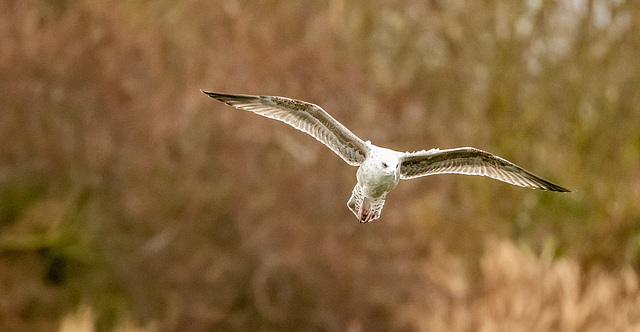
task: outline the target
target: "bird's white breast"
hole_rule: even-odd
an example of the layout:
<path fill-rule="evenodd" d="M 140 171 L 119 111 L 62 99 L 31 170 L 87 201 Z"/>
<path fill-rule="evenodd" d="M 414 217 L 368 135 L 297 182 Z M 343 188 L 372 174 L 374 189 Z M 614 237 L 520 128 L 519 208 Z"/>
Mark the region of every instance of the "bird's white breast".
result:
<path fill-rule="evenodd" d="M 372 198 L 384 197 L 386 193 L 396 187 L 399 181 L 399 166 L 401 154 L 395 151 L 371 145 L 373 146 L 367 158 L 362 164 L 358 170 L 357 175 L 358 182 L 362 188 L 365 196 Z"/>

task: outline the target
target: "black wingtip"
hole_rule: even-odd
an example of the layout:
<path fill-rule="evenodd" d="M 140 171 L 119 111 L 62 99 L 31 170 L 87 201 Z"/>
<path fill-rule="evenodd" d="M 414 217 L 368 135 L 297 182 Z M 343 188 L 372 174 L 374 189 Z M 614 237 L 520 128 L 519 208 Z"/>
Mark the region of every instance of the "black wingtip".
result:
<path fill-rule="evenodd" d="M 551 189 L 551 190 L 556 192 L 567 193 L 568 193 L 573 191 L 559 186 L 554 187 L 556 188 Z"/>
<path fill-rule="evenodd" d="M 232 94 L 222 93 L 207 91 L 200 89 L 201 92 L 205 94 L 214 99 L 216 99 L 222 102 L 229 104 L 228 101 L 244 101 L 255 100 L 256 98 L 260 98 L 260 96 L 241 94 Z"/>
<path fill-rule="evenodd" d="M 230 106 L 235 106 L 229 101 L 234 100 L 244 99 L 244 95 L 235 95 L 219 93 L 215 92 L 207 91 L 200 89 L 200 91 L 210 97 L 226 104 Z"/>
<path fill-rule="evenodd" d="M 223 98 L 229 98 L 241 96 L 243 95 L 235 95 L 222 93 L 207 91 L 200 89 L 201 92 L 207 95 L 212 98 L 216 99 Z"/>
<path fill-rule="evenodd" d="M 568 189 L 554 184 L 547 181 L 545 181 L 545 187 L 542 188 L 542 189 L 550 191 L 565 193 L 566 192 L 570 192 L 572 191 Z"/>
<path fill-rule="evenodd" d="M 207 95 L 212 98 L 216 98 L 216 97 L 218 94 L 214 92 L 207 91 L 200 89 L 201 92 Z"/>

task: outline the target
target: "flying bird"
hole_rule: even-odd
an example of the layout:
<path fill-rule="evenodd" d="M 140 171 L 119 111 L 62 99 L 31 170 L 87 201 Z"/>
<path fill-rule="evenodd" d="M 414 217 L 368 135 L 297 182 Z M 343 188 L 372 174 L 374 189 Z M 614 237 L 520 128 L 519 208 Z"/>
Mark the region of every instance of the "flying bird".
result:
<path fill-rule="evenodd" d="M 429 175 L 450 173 L 485 176 L 511 184 L 523 187 L 561 192 L 569 192 L 569 190 L 549 182 L 502 158 L 475 148 L 467 147 L 441 150 L 437 148 L 415 152 L 401 152 L 373 145 L 370 141 L 363 141 L 320 107 L 314 104 L 284 97 L 272 96 L 217 93 L 200 90 L 205 94 L 228 105 L 287 123 L 297 129 L 309 134 L 328 147 L 350 165 L 359 167 L 356 174 L 357 181 L 347 205 L 362 224 L 379 218 L 388 192 L 395 188 L 401 179 L 410 179 Z"/>

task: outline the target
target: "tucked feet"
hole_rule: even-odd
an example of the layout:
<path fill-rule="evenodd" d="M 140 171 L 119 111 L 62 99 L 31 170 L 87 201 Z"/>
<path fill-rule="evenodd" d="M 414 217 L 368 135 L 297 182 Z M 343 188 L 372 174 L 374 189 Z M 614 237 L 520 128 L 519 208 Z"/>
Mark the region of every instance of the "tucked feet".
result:
<path fill-rule="evenodd" d="M 372 205 L 365 199 L 363 203 L 358 211 L 358 215 L 357 216 L 360 223 L 366 223 L 378 218 L 379 217 L 379 213 L 378 213 L 371 208 Z"/>
<path fill-rule="evenodd" d="M 374 214 L 370 209 L 368 210 L 364 208 L 364 204 L 360 209 L 358 213 L 358 218 L 361 224 L 362 223 L 366 223 L 374 219 Z"/>
<path fill-rule="evenodd" d="M 362 193 L 361 189 L 357 184 L 347 204 L 348 208 L 352 211 L 357 218 L 360 223 L 366 223 L 374 220 L 379 218 L 381 209 L 384 202 L 384 197 L 376 200 L 366 197 Z"/>

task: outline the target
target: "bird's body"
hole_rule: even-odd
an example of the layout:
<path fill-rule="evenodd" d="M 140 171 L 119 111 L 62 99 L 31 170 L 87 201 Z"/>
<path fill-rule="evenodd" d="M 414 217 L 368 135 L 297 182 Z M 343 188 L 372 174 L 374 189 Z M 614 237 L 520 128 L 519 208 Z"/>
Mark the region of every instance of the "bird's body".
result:
<path fill-rule="evenodd" d="M 368 156 L 361 164 L 356 174 L 357 182 L 347 206 L 358 218 L 361 222 L 367 222 L 378 218 L 382 209 L 386 195 L 390 191 L 398 185 L 400 178 L 400 162 L 402 154 L 396 151 L 376 146 L 367 141 L 366 143 L 369 148 L 369 152 Z"/>
<path fill-rule="evenodd" d="M 360 222 L 368 222 L 379 218 L 387 193 L 397 186 L 400 179 L 409 179 L 422 176 L 447 173 L 487 176 L 511 184 L 529 188 L 565 192 L 570 191 L 542 179 L 506 160 L 484 151 L 473 148 L 462 148 L 442 150 L 434 149 L 415 152 L 400 152 L 376 146 L 367 141 L 363 141 L 318 106 L 307 102 L 281 97 L 214 93 L 203 91 L 207 95 L 231 106 L 282 121 L 314 137 L 331 149 L 350 165 L 359 166 L 356 176 L 357 181 L 347 205 Z"/>

